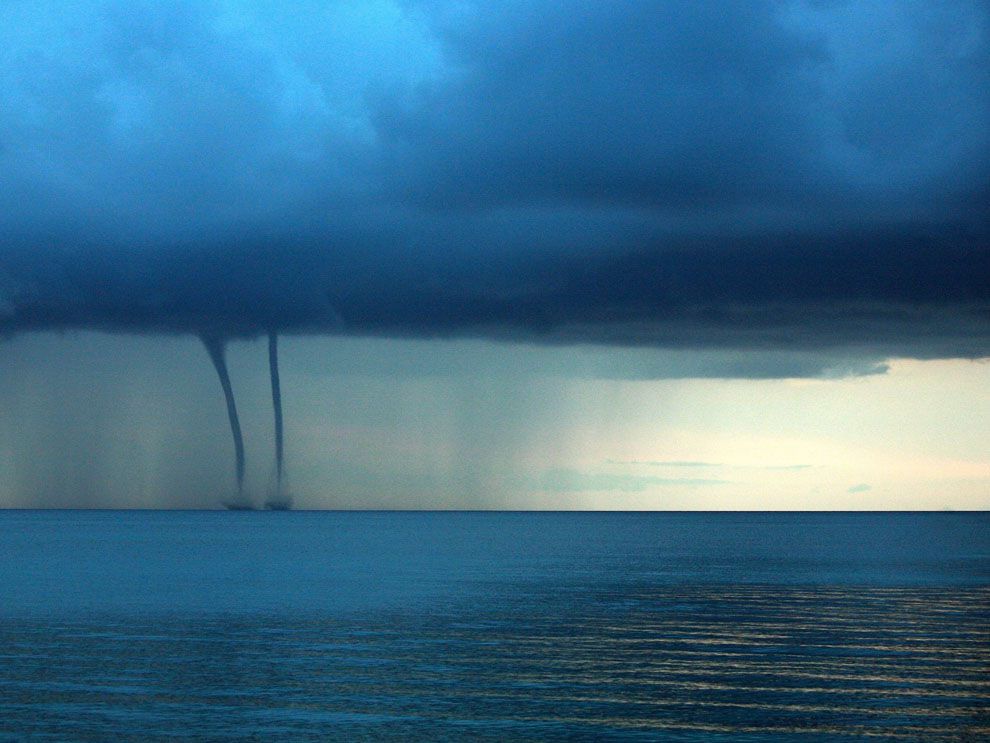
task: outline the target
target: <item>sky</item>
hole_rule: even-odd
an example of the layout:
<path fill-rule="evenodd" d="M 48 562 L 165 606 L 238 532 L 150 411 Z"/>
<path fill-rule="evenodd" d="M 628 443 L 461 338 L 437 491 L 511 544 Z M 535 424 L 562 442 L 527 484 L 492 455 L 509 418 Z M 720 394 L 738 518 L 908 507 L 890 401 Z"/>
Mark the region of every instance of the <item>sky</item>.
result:
<path fill-rule="evenodd" d="M 990 372 L 990 9 L 982 2 L 468 2 L 176 2 L 7 2 L 0 4 L 0 497 L 0 506 L 213 507 L 232 486 L 232 453 L 220 389 L 198 337 L 224 338 L 248 446 L 248 488 L 263 491 L 272 465 L 265 334 L 281 334 L 289 473 L 298 503 L 307 507 L 490 508 L 990 508 Z"/>

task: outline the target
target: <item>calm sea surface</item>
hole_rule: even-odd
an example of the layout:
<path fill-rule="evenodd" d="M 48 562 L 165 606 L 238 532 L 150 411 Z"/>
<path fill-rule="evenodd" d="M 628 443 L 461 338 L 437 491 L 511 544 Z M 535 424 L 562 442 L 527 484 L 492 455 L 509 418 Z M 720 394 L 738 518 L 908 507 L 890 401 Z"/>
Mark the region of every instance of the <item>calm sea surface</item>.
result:
<path fill-rule="evenodd" d="M 294 512 L 289 513 L 0 511 L 0 740 L 452 740 L 523 740 L 820 741 L 863 737 L 927 741 L 990 740 L 990 514 L 609 514 Z"/>

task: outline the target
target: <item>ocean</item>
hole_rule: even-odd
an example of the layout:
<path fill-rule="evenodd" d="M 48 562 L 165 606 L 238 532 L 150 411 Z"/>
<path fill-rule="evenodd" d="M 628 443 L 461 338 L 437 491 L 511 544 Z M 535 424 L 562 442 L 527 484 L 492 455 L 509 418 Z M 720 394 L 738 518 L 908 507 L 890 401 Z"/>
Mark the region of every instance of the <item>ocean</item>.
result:
<path fill-rule="evenodd" d="M 506 740 L 827 741 L 864 737 L 892 740 L 990 740 L 990 513 L 615 513 L 0 511 L 0 741 L 309 740 Z"/>

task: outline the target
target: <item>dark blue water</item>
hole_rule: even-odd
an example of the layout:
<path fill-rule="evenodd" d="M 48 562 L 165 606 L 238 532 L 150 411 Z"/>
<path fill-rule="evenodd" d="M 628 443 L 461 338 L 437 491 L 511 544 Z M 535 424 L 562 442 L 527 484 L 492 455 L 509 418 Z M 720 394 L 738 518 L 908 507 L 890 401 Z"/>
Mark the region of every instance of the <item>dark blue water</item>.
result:
<path fill-rule="evenodd" d="M 910 740 L 980 740 L 990 734 L 990 514 L 689 514 L 305 513 L 0 511 L 0 740 L 326 739 L 617 740 L 830 740 L 861 736 Z"/>

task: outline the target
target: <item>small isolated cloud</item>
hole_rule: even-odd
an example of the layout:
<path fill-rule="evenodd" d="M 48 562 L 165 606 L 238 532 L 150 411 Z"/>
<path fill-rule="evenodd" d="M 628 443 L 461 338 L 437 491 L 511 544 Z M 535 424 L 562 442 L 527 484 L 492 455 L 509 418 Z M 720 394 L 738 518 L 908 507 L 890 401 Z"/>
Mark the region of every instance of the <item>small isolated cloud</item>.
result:
<path fill-rule="evenodd" d="M 687 460 L 621 460 L 607 459 L 606 464 L 614 465 L 689 468 L 714 468 L 721 467 L 737 469 L 754 469 L 778 471 L 793 471 L 811 468 L 813 465 L 804 463 L 800 464 L 772 465 L 758 465 L 730 464 L 718 462 L 695 461 Z"/>
<path fill-rule="evenodd" d="M 609 473 L 584 473 L 573 469 L 559 468 L 545 471 L 528 484 L 535 489 L 547 492 L 616 491 L 627 492 L 641 492 L 652 486 L 684 486 L 693 487 L 726 484 L 727 480 L 700 478 L 669 478 Z"/>
<path fill-rule="evenodd" d="M 872 489 L 871 485 L 865 483 L 862 483 L 851 486 L 847 491 L 849 493 L 859 493 L 869 491 Z"/>
<path fill-rule="evenodd" d="M 679 467 L 702 468 L 719 467 L 724 465 L 718 463 L 699 461 L 689 461 L 673 460 L 669 461 L 663 460 L 658 461 L 654 460 L 618 460 L 608 459 L 605 463 L 616 465 L 638 465 L 660 467 Z"/>

